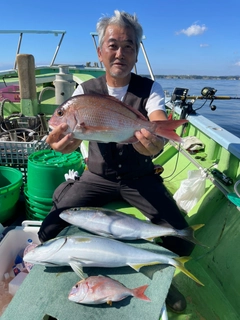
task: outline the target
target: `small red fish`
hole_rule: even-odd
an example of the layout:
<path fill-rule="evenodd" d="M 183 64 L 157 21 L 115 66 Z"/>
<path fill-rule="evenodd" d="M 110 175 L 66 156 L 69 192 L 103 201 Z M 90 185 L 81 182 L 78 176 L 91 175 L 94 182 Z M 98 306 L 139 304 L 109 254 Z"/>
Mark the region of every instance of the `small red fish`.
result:
<path fill-rule="evenodd" d="M 131 144 L 137 142 L 135 135 L 135 132 L 144 128 L 155 134 L 181 143 L 181 139 L 174 131 L 177 127 L 189 121 L 184 119 L 176 120 L 148 121 L 139 111 L 111 96 L 105 95 L 96 95 L 84 94 L 72 97 L 65 102 L 58 108 L 55 111 L 49 122 L 49 127 L 52 129 L 63 123 L 67 123 L 69 127 L 66 133 L 73 133 L 75 138 L 82 140 L 104 142 L 104 143 L 113 142 L 125 144 Z"/>
<path fill-rule="evenodd" d="M 133 296 L 141 300 L 150 301 L 150 300 L 144 293 L 148 286 L 149 285 L 145 285 L 134 289 L 129 289 L 119 282 L 110 278 L 103 276 L 91 276 L 86 279 L 79 281 L 71 290 L 69 294 L 68 299 L 77 303 L 86 304 L 99 304 L 106 303 L 112 305 L 112 301 L 119 301 L 124 299 L 129 296 Z"/>

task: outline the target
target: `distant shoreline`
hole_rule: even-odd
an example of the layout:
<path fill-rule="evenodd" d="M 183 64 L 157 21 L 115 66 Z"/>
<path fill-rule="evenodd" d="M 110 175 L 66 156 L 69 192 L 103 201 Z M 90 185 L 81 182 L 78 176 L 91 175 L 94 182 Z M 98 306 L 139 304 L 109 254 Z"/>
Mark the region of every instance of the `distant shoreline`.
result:
<path fill-rule="evenodd" d="M 208 80 L 206 79 L 213 80 L 240 80 L 240 76 L 209 76 L 191 75 L 156 75 L 154 76 L 158 79 L 201 79 Z M 148 75 L 142 75 L 148 77 L 150 76 Z"/>

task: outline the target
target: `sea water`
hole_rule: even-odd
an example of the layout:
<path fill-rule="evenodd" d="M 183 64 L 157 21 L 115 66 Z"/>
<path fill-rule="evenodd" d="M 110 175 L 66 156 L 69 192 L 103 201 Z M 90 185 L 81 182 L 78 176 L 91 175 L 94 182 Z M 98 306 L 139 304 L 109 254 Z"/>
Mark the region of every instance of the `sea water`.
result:
<path fill-rule="evenodd" d="M 238 80 L 228 80 L 196 79 L 173 79 L 157 78 L 156 80 L 162 85 L 163 89 L 168 91 L 171 95 L 175 87 L 189 88 L 188 95 L 200 96 L 202 88 L 207 87 L 211 87 L 217 90 L 215 96 L 223 96 L 238 97 L 239 100 L 214 100 L 212 104 L 217 107 L 215 111 L 212 111 L 209 105 L 211 101 L 209 100 L 204 104 L 205 100 L 198 100 L 193 104 L 193 109 L 201 108 L 197 112 L 202 115 L 206 117 L 228 131 L 240 138 L 240 81 Z"/>

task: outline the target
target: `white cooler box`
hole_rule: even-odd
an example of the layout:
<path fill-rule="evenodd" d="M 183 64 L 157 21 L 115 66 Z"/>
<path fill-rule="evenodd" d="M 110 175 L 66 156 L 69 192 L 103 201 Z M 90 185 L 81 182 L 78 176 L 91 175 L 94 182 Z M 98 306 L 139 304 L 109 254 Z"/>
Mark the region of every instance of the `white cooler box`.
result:
<path fill-rule="evenodd" d="M 0 281 L 4 279 L 4 274 L 10 270 L 14 264 L 15 259 L 20 250 L 25 248 L 27 245 L 27 240 L 32 238 L 33 243 L 39 244 L 40 242 L 37 234 L 41 224 L 41 221 L 29 221 L 27 220 L 22 222 L 22 226 L 17 227 L 13 230 L 9 231 L 0 243 Z"/>

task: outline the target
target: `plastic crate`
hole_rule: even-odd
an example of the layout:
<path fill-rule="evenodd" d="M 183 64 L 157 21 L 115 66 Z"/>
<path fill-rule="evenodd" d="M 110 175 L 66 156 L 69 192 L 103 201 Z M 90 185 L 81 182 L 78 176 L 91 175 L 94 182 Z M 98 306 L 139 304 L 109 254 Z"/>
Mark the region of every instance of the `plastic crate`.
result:
<path fill-rule="evenodd" d="M 20 97 L 19 86 L 11 85 L 13 86 L 9 86 L 0 89 L 0 101 L 7 99 L 11 101 L 12 102 L 20 102 Z"/>
<path fill-rule="evenodd" d="M 50 149 L 50 147 L 46 142 L 45 140 L 42 140 L 38 141 L 26 142 L 4 141 L 0 141 L 0 165 L 10 165 L 14 166 L 16 165 L 20 166 L 23 165 L 27 165 L 29 155 L 36 151 L 47 149 Z"/>
<path fill-rule="evenodd" d="M 26 142 L 4 141 L 0 141 L 0 165 L 5 166 L 9 166 L 13 168 L 19 169 L 22 173 L 23 175 L 23 179 L 24 185 L 27 181 L 27 169 L 28 159 L 29 155 L 36 151 L 48 149 L 51 147 L 47 144 L 45 140 L 41 140 L 39 141 Z"/>

